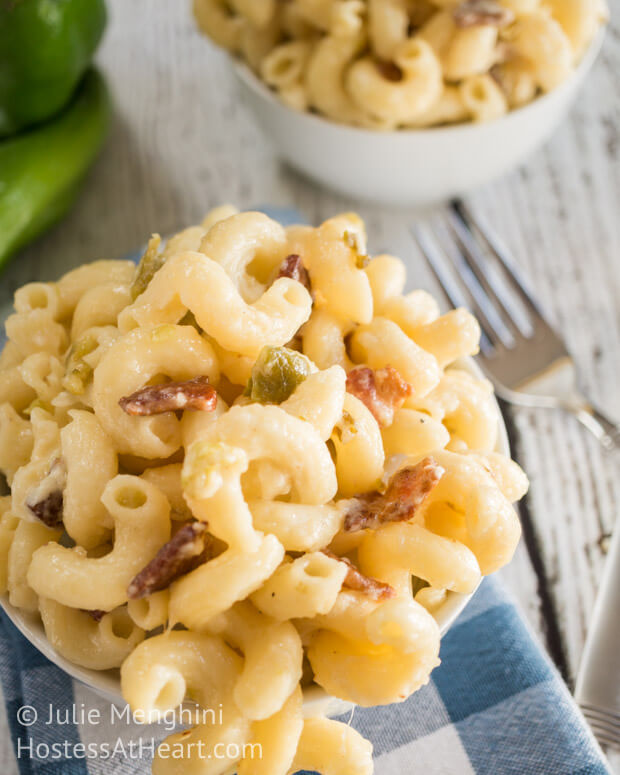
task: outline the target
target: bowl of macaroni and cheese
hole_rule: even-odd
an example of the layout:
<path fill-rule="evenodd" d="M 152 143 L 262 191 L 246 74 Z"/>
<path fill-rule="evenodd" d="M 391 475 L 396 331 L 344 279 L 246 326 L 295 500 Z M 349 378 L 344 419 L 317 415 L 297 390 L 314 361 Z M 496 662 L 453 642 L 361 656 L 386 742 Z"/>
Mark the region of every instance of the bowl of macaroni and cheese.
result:
<path fill-rule="evenodd" d="M 74 269 L 54 283 L 30 283 L 16 292 L 0 366 L 0 467 L 10 493 L 0 499 L 0 589 L 3 609 L 32 643 L 56 664 L 112 702 L 128 704 L 137 719 L 151 723 L 177 713 L 184 702 L 195 709 L 194 726 L 165 740 L 183 756 L 154 755 L 154 775 L 170 775 L 192 765 L 194 751 L 225 740 L 237 754 L 248 744 L 261 745 L 265 770 L 232 757 L 217 771 L 278 775 L 299 770 L 324 771 L 331 751 L 346 751 L 352 773 L 372 773 L 372 746 L 350 727 L 327 717 L 353 705 L 370 706 L 401 702 L 426 683 L 439 660 L 441 637 L 482 581 L 510 561 L 521 533 L 513 503 L 527 491 L 527 478 L 511 458 L 492 388 L 472 362 L 481 334 L 476 320 L 463 308 L 441 315 L 434 298 L 420 289 L 405 293 L 405 264 L 391 255 L 368 256 L 364 223 L 351 212 L 330 219 L 318 227 L 281 225 L 264 214 L 223 207 L 165 242 L 153 235 L 138 266 L 128 261 L 100 261 Z M 198 711 L 221 709 L 221 723 L 207 723 Z"/>
<path fill-rule="evenodd" d="M 194 0 L 194 10 L 199 27 L 218 45 L 231 52 L 243 102 L 248 105 L 281 158 L 308 177 L 345 195 L 396 205 L 424 205 L 462 194 L 501 175 L 519 163 L 550 136 L 574 100 L 600 49 L 607 12 L 603 0 L 288 0 L 245 3 L 214 0 Z"/>

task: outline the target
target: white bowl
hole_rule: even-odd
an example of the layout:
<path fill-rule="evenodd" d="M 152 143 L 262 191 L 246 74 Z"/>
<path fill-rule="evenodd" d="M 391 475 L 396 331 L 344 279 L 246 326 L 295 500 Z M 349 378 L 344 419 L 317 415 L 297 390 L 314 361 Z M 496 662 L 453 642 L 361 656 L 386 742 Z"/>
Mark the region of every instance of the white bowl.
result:
<path fill-rule="evenodd" d="M 466 124 L 428 129 L 381 132 L 339 124 L 314 114 L 295 111 L 284 104 L 245 64 L 234 60 L 233 65 L 240 85 L 243 102 L 250 107 L 266 136 L 272 141 L 279 156 L 297 170 L 319 183 L 344 195 L 390 205 L 405 206 L 429 205 L 465 193 L 502 175 L 521 162 L 550 136 L 567 112 L 600 50 L 604 35 L 601 30 L 573 75 L 557 89 L 495 121 L 481 124 Z"/>
<path fill-rule="evenodd" d="M 3 594 L 0 598 L 0 605 L 18 630 L 46 657 L 65 672 L 91 689 L 99 696 L 116 705 L 124 706 L 125 702 L 121 693 L 119 669 L 98 671 L 77 666 L 58 654 L 47 639 L 43 625 L 38 615 L 24 611 L 11 605 Z M 335 716 L 346 712 L 352 708 L 353 704 L 330 696 L 319 686 L 313 685 L 304 689 L 304 713 L 309 716 L 320 714 Z M 468 595 L 449 592 L 445 601 L 434 614 L 441 631 L 444 635 L 476 592 Z M 506 455 L 510 454 L 507 432 L 498 406 L 497 408 L 498 428 L 498 438 L 495 450 Z M 481 370 L 471 358 L 467 358 L 457 365 L 479 378 L 483 377 Z"/>

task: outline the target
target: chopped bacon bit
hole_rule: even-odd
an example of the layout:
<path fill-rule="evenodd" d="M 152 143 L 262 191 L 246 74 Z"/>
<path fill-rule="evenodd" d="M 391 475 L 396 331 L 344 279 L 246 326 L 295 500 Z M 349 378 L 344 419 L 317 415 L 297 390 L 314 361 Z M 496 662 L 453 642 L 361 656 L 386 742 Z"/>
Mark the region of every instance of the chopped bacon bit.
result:
<path fill-rule="evenodd" d="M 286 277 L 301 283 L 310 293 L 311 289 L 311 282 L 309 274 L 299 254 L 291 254 L 285 258 L 280 267 L 276 279 Z"/>
<path fill-rule="evenodd" d="M 404 402 L 412 393 L 411 385 L 404 380 L 396 369 L 388 365 L 384 368 L 378 369 L 375 373 L 376 388 L 379 399 L 390 405 L 393 411 L 402 406 Z"/>
<path fill-rule="evenodd" d="M 66 482 L 67 471 L 64 461 L 60 458 L 54 458 L 46 476 L 34 487 L 28 493 L 25 504 L 32 514 L 48 527 L 53 528 L 59 527 L 63 521 L 63 493 Z"/>
<path fill-rule="evenodd" d="M 467 0 L 455 8 L 453 12 L 453 18 L 458 28 L 465 28 L 477 26 L 487 26 L 504 27 L 513 22 L 515 18 L 514 12 L 503 6 L 495 0 Z"/>
<path fill-rule="evenodd" d="M 95 622 L 99 623 L 102 619 L 108 612 L 98 609 L 88 610 L 90 609 L 82 609 L 84 613 L 87 613 Z"/>
<path fill-rule="evenodd" d="M 371 577 L 364 575 L 348 558 L 339 556 L 324 548 L 323 553 L 329 557 L 342 562 L 348 566 L 347 574 L 342 585 L 347 588 L 365 593 L 370 597 L 376 600 L 384 600 L 392 598 L 396 596 L 395 589 L 388 584 Z"/>
<path fill-rule="evenodd" d="M 368 367 L 360 366 L 350 371 L 347 376 L 346 387 L 347 391 L 363 402 L 381 426 L 386 427 L 392 424 L 395 411 L 402 406 L 407 397 L 411 395 L 412 389 L 409 383 L 405 382 L 397 370 L 388 365 L 384 368 L 374 371 Z"/>
<path fill-rule="evenodd" d="M 365 529 L 377 529 L 384 523 L 409 521 L 428 495 L 439 482 L 445 471 L 432 457 L 427 457 L 415 466 L 407 466 L 398 471 L 392 478 L 385 493 L 374 492 L 366 494 L 354 499 L 351 507 L 345 517 L 344 530 L 350 532 L 355 532 Z"/>
<path fill-rule="evenodd" d="M 28 509 L 44 524 L 48 527 L 53 528 L 60 526 L 63 520 L 63 493 L 60 489 L 50 493 L 41 501 L 34 503 L 26 503 Z"/>
<path fill-rule="evenodd" d="M 141 599 L 152 593 L 166 588 L 177 578 L 193 570 L 206 561 L 211 554 L 212 542 L 207 533 L 207 524 L 199 522 L 193 522 L 185 525 L 179 529 L 169 542 L 162 547 L 157 554 L 131 582 L 127 591 L 129 599 Z"/>
<path fill-rule="evenodd" d="M 208 376 L 200 376 L 184 382 L 171 382 L 145 387 L 119 400 L 119 404 L 126 413 L 133 416 L 150 416 L 172 411 L 184 410 L 213 411 L 217 404 L 217 392 L 209 383 Z"/>
<path fill-rule="evenodd" d="M 394 62 L 385 60 L 376 60 L 376 66 L 381 75 L 387 80 L 391 82 L 400 82 L 403 78 L 403 71 Z"/>

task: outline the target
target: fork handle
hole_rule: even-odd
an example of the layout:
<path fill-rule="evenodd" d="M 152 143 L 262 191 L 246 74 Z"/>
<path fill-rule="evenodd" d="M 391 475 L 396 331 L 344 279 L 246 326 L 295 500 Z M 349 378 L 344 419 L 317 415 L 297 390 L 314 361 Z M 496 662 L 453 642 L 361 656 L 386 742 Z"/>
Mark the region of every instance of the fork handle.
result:
<path fill-rule="evenodd" d="M 620 449 L 620 423 L 615 423 L 603 413 L 594 407 L 588 400 L 581 396 L 569 401 L 563 403 L 563 408 L 571 412 L 599 441 L 607 450 L 612 451 Z"/>
<path fill-rule="evenodd" d="M 616 718 L 620 718 L 620 658 L 618 648 L 618 639 L 620 635 L 620 623 L 617 615 L 620 605 L 620 521 L 616 521 L 599 590 L 591 619 L 588 625 L 588 634 L 576 683 L 575 696 L 577 703 L 599 709 L 599 713 L 605 711 Z"/>

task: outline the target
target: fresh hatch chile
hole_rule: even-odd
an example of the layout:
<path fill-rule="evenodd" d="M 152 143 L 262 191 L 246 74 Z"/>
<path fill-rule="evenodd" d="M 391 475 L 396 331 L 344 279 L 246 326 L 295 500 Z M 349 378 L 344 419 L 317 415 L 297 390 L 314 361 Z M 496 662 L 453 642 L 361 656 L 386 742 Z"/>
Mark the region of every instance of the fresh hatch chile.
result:
<path fill-rule="evenodd" d="M 0 268 L 13 253 L 38 236 L 63 216 L 74 201 L 84 176 L 97 155 L 106 136 L 110 117 L 110 101 L 105 83 L 97 71 L 91 69 L 85 75 L 69 105 L 51 121 L 0 143 Z"/>
<path fill-rule="evenodd" d="M 104 0 L 0 0 L 0 139 L 52 118 L 68 104 L 78 84 L 88 67 L 105 28 L 106 12 Z"/>
<path fill-rule="evenodd" d="M 0 267 L 14 253 L 62 217 L 74 201 L 81 182 L 103 143 L 109 123 L 110 105 L 105 83 L 89 66 L 106 24 L 105 0 L 0 0 Z"/>

